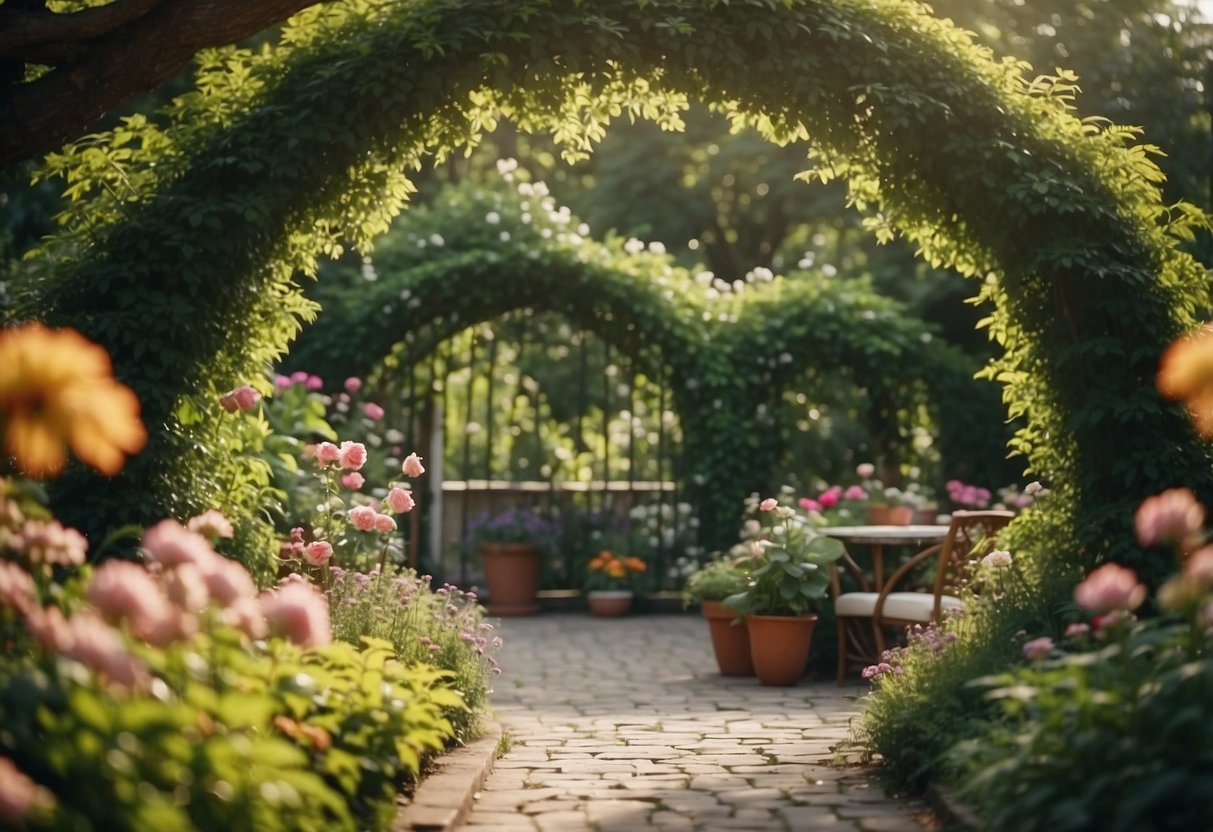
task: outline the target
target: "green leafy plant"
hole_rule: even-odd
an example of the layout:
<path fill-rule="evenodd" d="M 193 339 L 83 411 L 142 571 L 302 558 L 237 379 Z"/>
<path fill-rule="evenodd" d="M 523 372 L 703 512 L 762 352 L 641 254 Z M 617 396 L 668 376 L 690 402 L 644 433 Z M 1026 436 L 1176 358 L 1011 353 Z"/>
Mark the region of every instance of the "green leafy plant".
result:
<path fill-rule="evenodd" d="M 716 557 L 689 575 L 682 594 L 684 605 L 706 601 L 722 601 L 747 589 L 749 579 L 750 563 L 744 556 L 729 555 Z"/>
<path fill-rule="evenodd" d="M 840 541 L 821 535 L 800 519 L 794 509 L 781 505 L 773 498 L 768 498 L 759 505 L 761 512 L 773 514 L 776 519 L 764 538 L 753 541 L 748 565 L 750 569 L 747 588 L 726 598 L 723 604 L 743 614 L 784 615 L 804 615 L 815 609 L 818 601 L 825 596 L 829 583 L 829 567 L 843 555 L 844 549 Z"/>

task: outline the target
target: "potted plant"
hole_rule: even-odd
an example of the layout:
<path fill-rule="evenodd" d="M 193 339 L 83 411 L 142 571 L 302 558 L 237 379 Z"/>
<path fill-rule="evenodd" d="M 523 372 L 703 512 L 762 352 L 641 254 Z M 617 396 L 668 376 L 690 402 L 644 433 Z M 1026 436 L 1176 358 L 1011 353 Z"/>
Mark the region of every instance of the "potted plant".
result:
<path fill-rule="evenodd" d="M 641 558 L 616 555 L 608 550 L 603 550 L 588 562 L 585 581 L 586 597 L 592 614 L 604 617 L 618 617 L 628 614 L 641 575 L 647 570 L 647 564 Z"/>
<path fill-rule="evenodd" d="M 496 513 L 485 512 L 469 524 L 466 538 L 473 543 L 483 566 L 488 595 L 487 608 L 490 614 L 504 616 L 530 615 L 538 612 L 537 596 L 541 564 L 544 555 L 551 551 L 559 534 L 559 523 L 532 508 L 512 507 Z"/>
<path fill-rule="evenodd" d="M 910 525 L 917 518 L 922 519 L 930 515 L 933 521 L 934 512 L 928 509 L 932 502 L 929 490 L 917 482 L 908 482 L 902 487 L 886 487 L 875 477 L 876 469 L 872 463 L 862 463 L 856 467 L 856 474 L 862 479 L 858 488 L 867 494 L 867 522 L 872 525 Z"/>
<path fill-rule="evenodd" d="M 748 629 L 743 617 L 723 606 L 723 601 L 729 597 L 745 591 L 749 582 L 748 547 L 743 542 L 724 556 L 715 559 L 702 566 L 688 577 L 683 593 L 684 604 L 699 603 L 703 617 L 707 620 L 714 653 L 721 676 L 752 676 L 754 672 L 750 649 Z"/>
<path fill-rule="evenodd" d="M 843 543 L 819 533 L 802 520 L 792 508 L 779 505 L 777 499 L 769 498 L 760 503 L 760 511 L 772 514 L 776 521 L 763 538 L 752 542 L 749 560 L 750 571 L 748 585 L 744 590 L 725 599 L 724 605 L 746 616 L 755 671 L 761 683 L 767 685 L 794 685 L 803 674 L 808 658 L 814 628 L 817 621 L 816 606 L 829 587 L 829 567 L 843 555 Z"/>

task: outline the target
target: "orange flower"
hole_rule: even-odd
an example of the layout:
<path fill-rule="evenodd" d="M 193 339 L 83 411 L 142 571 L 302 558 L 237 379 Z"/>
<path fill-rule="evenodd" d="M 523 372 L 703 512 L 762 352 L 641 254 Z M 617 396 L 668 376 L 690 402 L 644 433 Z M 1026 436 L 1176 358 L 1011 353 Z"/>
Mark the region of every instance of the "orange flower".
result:
<path fill-rule="evenodd" d="M 1168 398 L 1184 400 L 1197 429 L 1206 438 L 1213 436 L 1213 328 L 1206 324 L 1192 334 L 1173 343 L 1162 356 L 1157 381 L 1158 390 Z"/>
<path fill-rule="evenodd" d="M 628 557 L 624 562 L 627 568 L 632 571 L 641 572 L 645 571 L 647 568 L 647 564 L 641 559 L 637 557 Z"/>
<path fill-rule="evenodd" d="M 140 419 L 138 400 L 131 390 L 113 379 L 111 362 L 105 350 L 71 329 L 52 330 L 37 322 L 0 331 L 0 421 L 5 453 L 15 459 L 19 471 L 34 478 L 58 475 L 66 464 L 65 442 L 83 462 L 112 477 L 122 468 L 126 456 L 142 449 L 148 436 Z"/>
<path fill-rule="evenodd" d="M 600 570 L 605 568 L 615 559 L 613 555 L 610 551 L 602 551 L 591 560 L 588 565 L 591 570 Z"/>

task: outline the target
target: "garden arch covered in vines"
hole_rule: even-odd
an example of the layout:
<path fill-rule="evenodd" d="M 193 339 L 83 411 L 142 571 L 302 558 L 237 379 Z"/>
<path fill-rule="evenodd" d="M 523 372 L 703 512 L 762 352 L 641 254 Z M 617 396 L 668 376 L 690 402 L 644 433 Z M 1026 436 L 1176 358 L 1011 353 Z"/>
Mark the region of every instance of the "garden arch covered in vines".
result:
<path fill-rule="evenodd" d="M 1154 184 L 1157 171 L 1129 132 L 1075 120 L 1065 109 L 1068 81 L 1028 83 L 1020 66 L 1002 63 L 914 3 L 849 0 L 823 2 L 631 0 L 590 4 L 472 0 L 401 4 L 355 0 L 311 9 L 286 28 L 283 46 L 260 53 L 211 56 L 199 92 L 179 101 L 165 130 L 128 122 L 115 143 L 71 149 L 51 166 L 73 169 L 98 192 L 49 251 L 61 265 L 48 294 L 51 322 L 73 324 L 111 349 L 119 374 L 137 389 L 151 425 L 168 427 L 123 475 L 136 498 L 98 492 L 81 473 L 61 487 L 77 497 L 75 513 L 109 511 L 126 499 L 124 520 L 188 512 L 222 490 L 205 479 L 207 445 L 190 435 L 214 392 L 262 371 L 309 313 L 291 286 L 291 275 L 350 238 L 367 245 L 403 205 L 410 187 L 403 171 L 429 154 L 467 147 L 503 113 L 525 130 L 551 130 L 573 155 L 588 151 L 612 117 L 625 112 L 676 127 L 682 102 L 694 97 L 780 142 L 805 141 L 822 176 L 845 176 L 877 235 L 902 233 L 918 243 L 925 257 L 983 279 L 981 295 L 992 304 L 990 329 L 1007 353 L 990 372 L 1005 385 L 1008 406 L 1026 425 L 1013 444 L 1055 491 L 1050 510 L 1035 513 L 1055 545 L 1090 559 L 1112 554 L 1128 559 L 1125 530 L 1135 501 L 1172 483 L 1188 482 L 1213 497 L 1207 457 L 1178 410 L 1161 403 L 1151 383 L 1162 346 L 1192 324 L 1204 296 L 1199 265 L 1176 249 L 1173 234 L 1190 233 L 1191 213 L 1162 206 Z M 124 169 L 120 180 L 107 170 L 116 152 Z"/>

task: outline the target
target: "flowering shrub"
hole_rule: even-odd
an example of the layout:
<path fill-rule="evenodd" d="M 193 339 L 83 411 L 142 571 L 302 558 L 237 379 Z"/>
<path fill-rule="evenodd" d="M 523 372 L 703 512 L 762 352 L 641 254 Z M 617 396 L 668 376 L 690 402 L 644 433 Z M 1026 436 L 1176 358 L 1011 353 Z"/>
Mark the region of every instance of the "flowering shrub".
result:
<path fill-rule="evenodd" d="M 395 812 L 395 794 L 402 779 L 418 775 L 423 756 L 439 750 L 454 735 L 449 715 L 463 712 L 464 700 L 449 687 L 446 674 L 426 663 L 407 667 L 395 659 L 387 642 L 332 643 L 326 598 L 297 575 L 260 594 L 244 567 L 217 554 L 206 536 L 170 520 L 146 530 L 141 544 L 149 565 L 111 560 L 94 569 L 81 566 L 87 553 L 82 538 L 50 519 L 28 520 L 37 511 L 14 498 L 7 483 L 0 484 L 0 624 L 6 648 L 0 660 L 0 771 L 7 772 L 0 821 L 6 828 L 207 829 L 382 828 Z M 228 530 L 213 514 L 193 525 L 218 537 Z M 78 567 L 79 574 L 62 585 L 52 582 L 52 567 Z"/>
<path fill-rule="evenodd" d="M 602 590 L 628 590 L 637 591 L 640 586 L 640 577 L 648 570 L 645 561 L 637 557 L 618 556 L 607 550 L 603 550 L 590 560 L 587 566 L 586 577 L 584 586 L 587 591 Z"/>
<path fill-rule="evenodd" d="M 553 552 L 560 537 L 560 522 L 534 509 L 519 507 L 511 507 L 494 513 L 487 510 L 469 522 L 464 538 L 474 545 L 485 543 L 524 543 L 534 545 L 547 554 Z"/>

